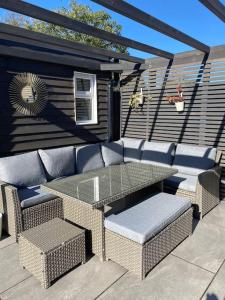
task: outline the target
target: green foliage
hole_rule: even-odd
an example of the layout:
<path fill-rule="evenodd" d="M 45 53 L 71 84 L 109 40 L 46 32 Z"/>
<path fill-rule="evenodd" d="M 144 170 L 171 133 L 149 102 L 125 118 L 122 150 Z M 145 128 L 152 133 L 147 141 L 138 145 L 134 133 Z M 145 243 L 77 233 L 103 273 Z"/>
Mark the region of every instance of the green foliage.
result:
<path fill-rule="evenodd" d="M 52 35 L 57 37 L 79 42 L 89 45 L 102 48 L 116 51 L 122 53 L 127 53 L 126 47 L 103 40 L 84 34 L 73 31 L 65 28 L 41 21 L 34 19 L 24 17 L 18 14 L 9 14 L 5 17 L 4 22 L 12 25 L 22 27 L 31 30 L 43 33 Z M 113 20 L 109 14 L 103 11 L 93 11 L 90 7 L 86 5 L 78 4 L 76 0 L 71 0 L 68 8 L 63 7 L 56 10 L 57 13 L 64 15 L 100 29 L 119 35 L 121 34 L 122 26 L 118 24 L 115 20 Z"/>

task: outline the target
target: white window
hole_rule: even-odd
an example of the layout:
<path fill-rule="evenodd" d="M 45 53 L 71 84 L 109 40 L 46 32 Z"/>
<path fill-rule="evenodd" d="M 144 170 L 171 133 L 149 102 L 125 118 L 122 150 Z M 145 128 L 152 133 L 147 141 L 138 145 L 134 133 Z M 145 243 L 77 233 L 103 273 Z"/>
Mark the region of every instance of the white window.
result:
<path fill-rule="evenodd" d="M 75 106 L 75 116 L 76 124 L 95 124 L 98 122 L 97 117 L 97 92 L 96 75 L 94 74 L 89 74 L 85 73 L 75 72 L 74 75 L 74 84 Z"/>

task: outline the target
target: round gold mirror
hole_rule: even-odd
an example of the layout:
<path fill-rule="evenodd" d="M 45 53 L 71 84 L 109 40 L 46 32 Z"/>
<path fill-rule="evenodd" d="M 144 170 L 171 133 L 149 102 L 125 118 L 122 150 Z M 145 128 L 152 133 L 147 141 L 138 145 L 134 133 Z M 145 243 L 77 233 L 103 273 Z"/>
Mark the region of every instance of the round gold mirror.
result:
<path fill-rule="evenodd" d="M 10 84 L 9 90 L 10 96 L 10 101 L 14 108 L 21 113 L 27 115 L 38 115 L 44 108 L 47 102 L 48 95 L 46 85 L 37 75 L 29 73 L 23 73 L 15 76 Z"/>

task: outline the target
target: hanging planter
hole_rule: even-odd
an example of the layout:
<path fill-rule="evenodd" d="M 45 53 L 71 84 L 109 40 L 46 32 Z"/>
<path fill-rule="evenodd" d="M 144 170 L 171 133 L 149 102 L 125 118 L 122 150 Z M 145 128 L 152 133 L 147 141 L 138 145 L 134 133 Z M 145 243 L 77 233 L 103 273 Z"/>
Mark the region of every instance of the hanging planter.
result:
<path fill-rule="evenodd" d="M 180 84 L 176 87 L 177 93 L 177 95 L 175 95 L 167 96 L 167 99 L 170 104 L 175 104 L 176 109 L 178 112 L 182 112 L 184 109 L 184 105 L 183 90 Z"/>
<path fill-rule="evenodd" d="M 129 103 L 129 107 L 133 109 L 134 108 L 142 107 L 144 104 L 145 100 L 150 100 L 153 98 L 151 97 L 145 97 L 143 94 L 143 92 L 142 87 L 140 91 L 140 92 L 133 93 L 131 96 L 128 105 Z"/>

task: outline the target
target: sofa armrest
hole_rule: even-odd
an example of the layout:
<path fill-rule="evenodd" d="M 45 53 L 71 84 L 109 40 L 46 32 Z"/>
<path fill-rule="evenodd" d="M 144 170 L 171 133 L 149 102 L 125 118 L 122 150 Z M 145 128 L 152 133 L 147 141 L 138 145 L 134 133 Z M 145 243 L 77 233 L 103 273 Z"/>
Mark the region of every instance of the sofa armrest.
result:
<path fill-rule="evenodd" d="M 11 185 L 4 182 L 0 182 L 1 192 L 1 201 L 3 209 L 5 221 L 5 228 L 7 232 L 11 235 L 15 236 L 19 235 L 17 234 L 22 231 L 22 214 L 21 207 L 18 195 L 17 188 Z"/>
<path fill-rule="evenodd" d="M 204 172 L 198 175 L 198 185 L 197 183 L 198 188 L 204 189 L 206 191 L 215 197 L 219 198 L 219 190 L 220 180 L 222 169 L 220 166 L 215 166 L 215 167 Z"/>

